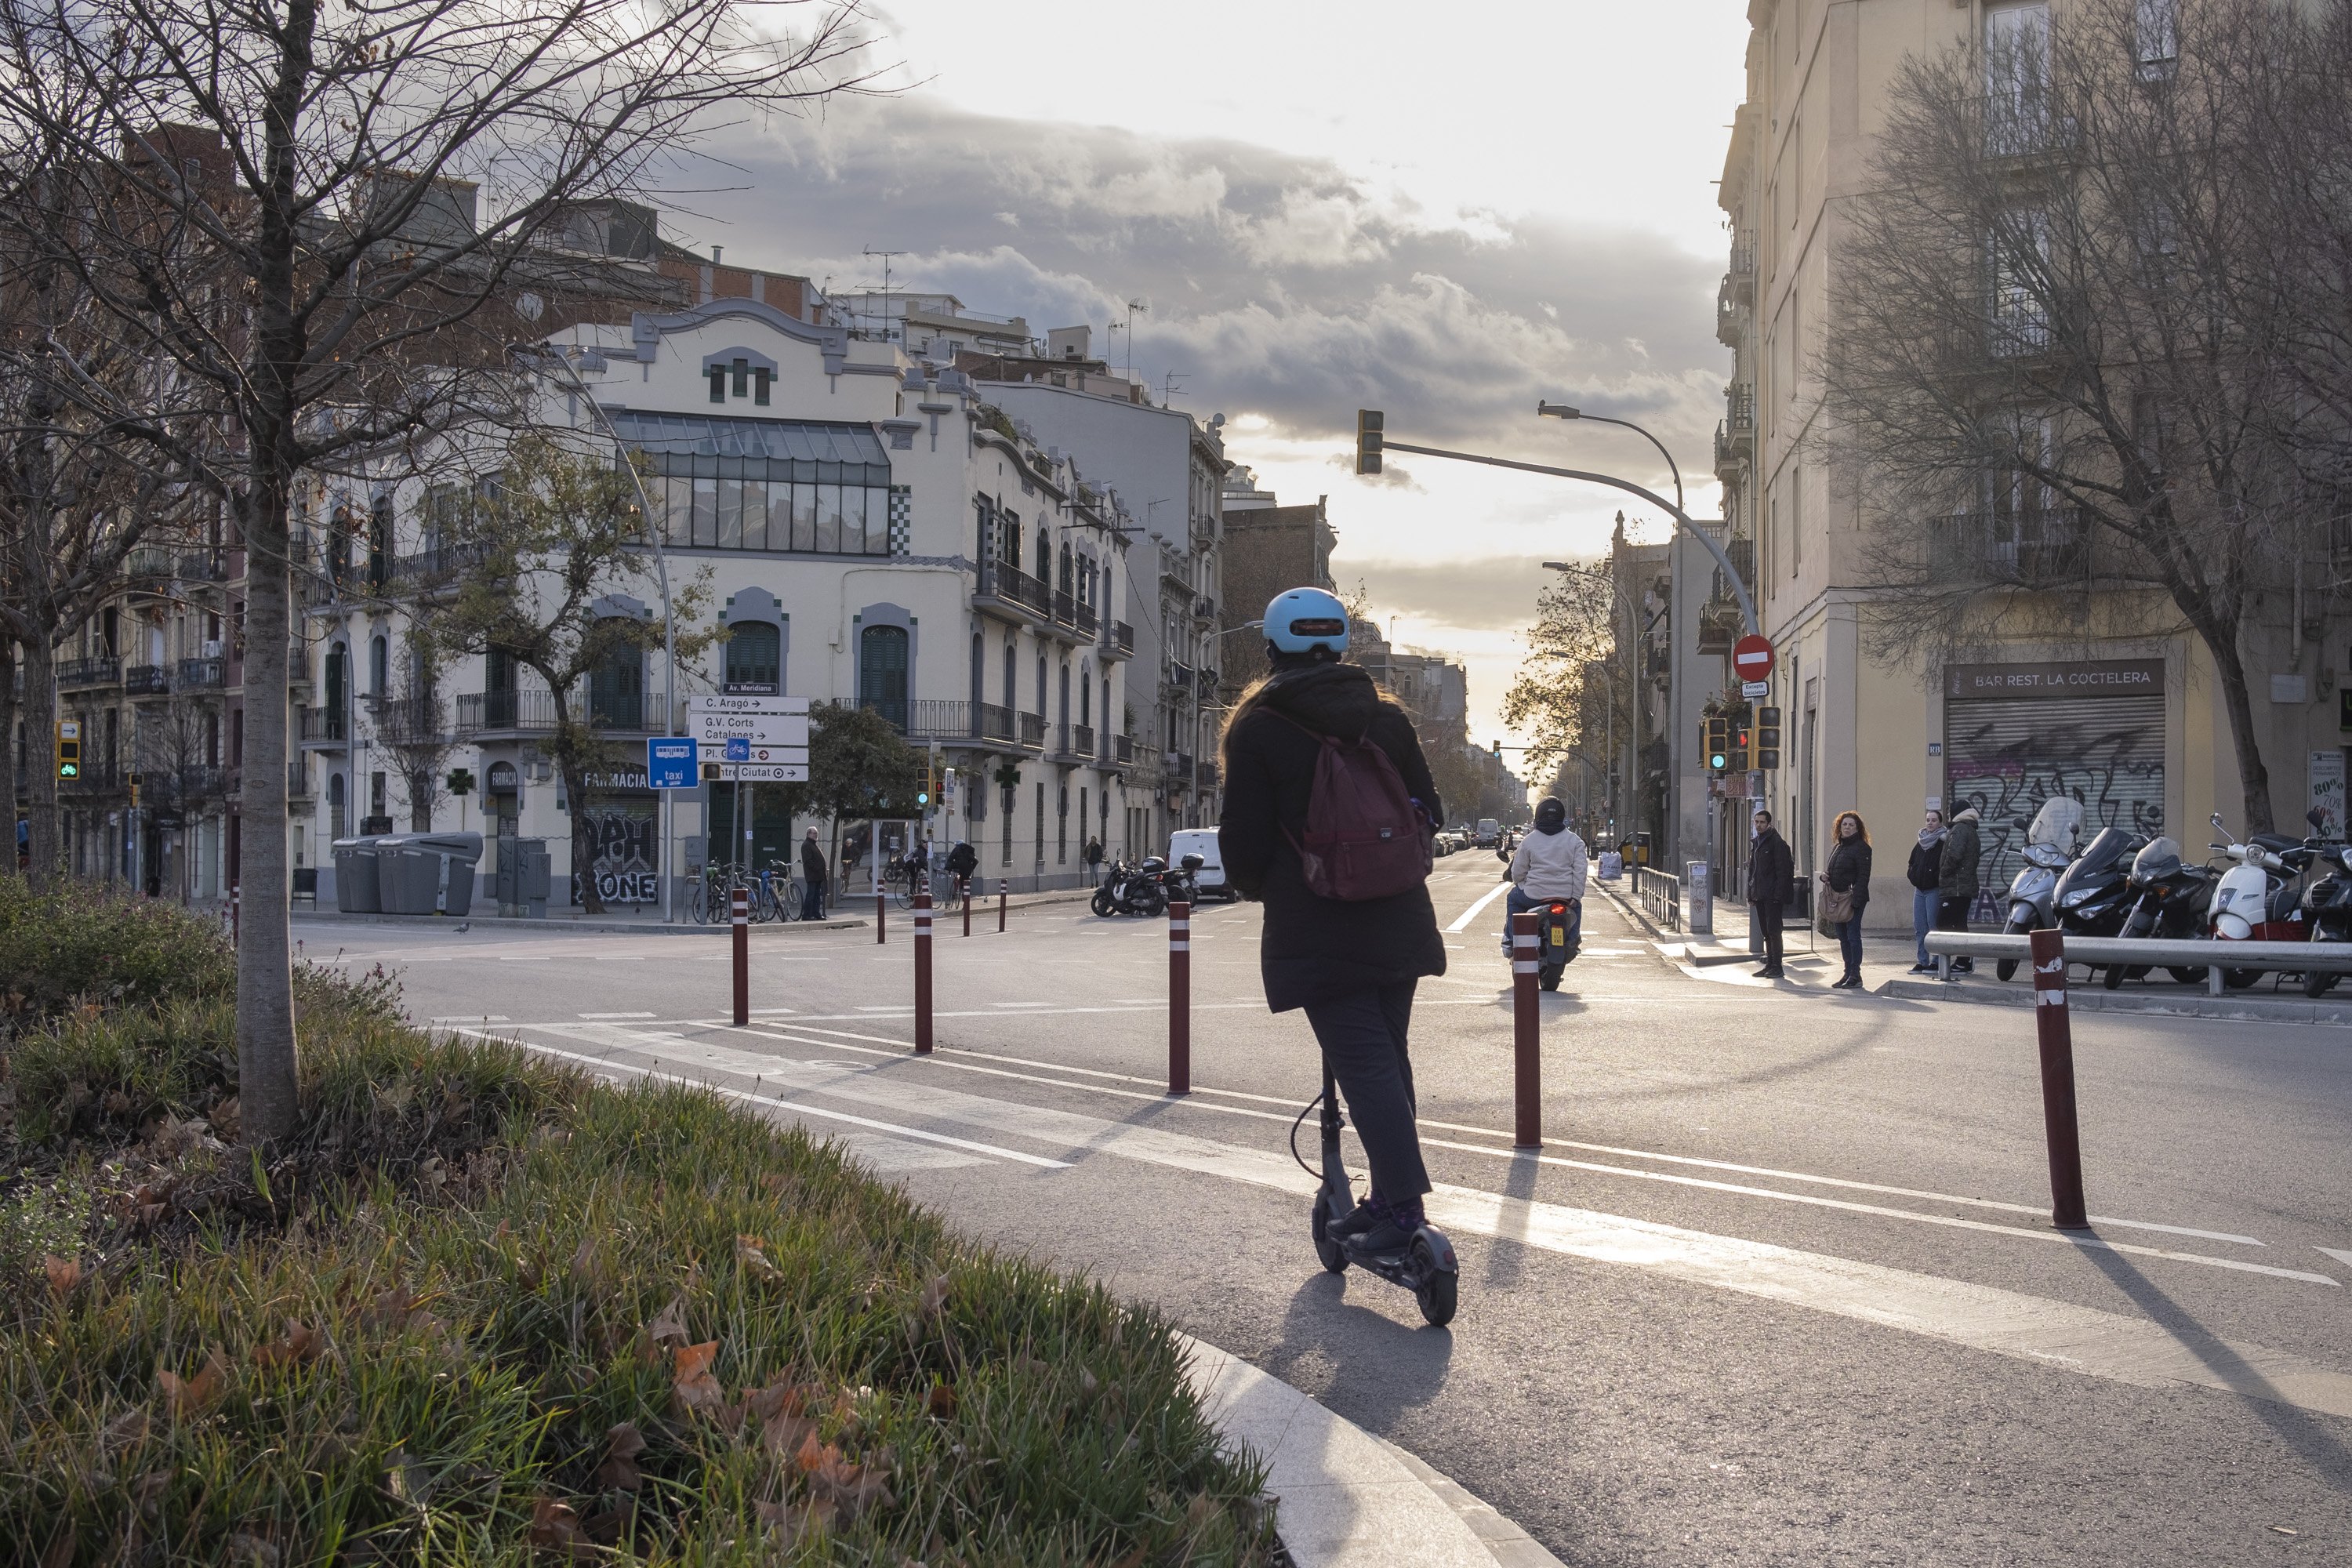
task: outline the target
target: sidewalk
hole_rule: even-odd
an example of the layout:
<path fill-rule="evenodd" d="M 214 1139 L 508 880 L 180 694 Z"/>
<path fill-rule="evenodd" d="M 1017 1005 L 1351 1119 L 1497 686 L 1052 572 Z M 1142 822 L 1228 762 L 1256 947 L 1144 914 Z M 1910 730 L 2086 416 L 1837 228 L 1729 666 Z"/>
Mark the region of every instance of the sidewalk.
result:
<path fill-rule="evenodd" d="M 378 924 L 454 927 L 479 924 L 503 930 L 683 936 L 723 934 L 731 928 L 726 920 L 702 925 L 682 918 L 666 924 L 657 908 L 633 906 L 611 910 L 593 919 L 573 910 L 551 910 L 544 919 L 499 915 L 493 903 L 459 917 L 343 912 L 331 907 L 313 910 L 297 907 L 289 917 L 294 921 L 334 924 Z M 757 929 L 778 931 L 822 931 L 867 927 L 873 921 L 874 906 L 871 893 L 857 893 L 836 902 L 834 915 L 821 921 L 776 921 Z M 1091 900 L 1092 888 L 1010 895 L 1011 910 Z M 992 917 L 998 901 L 992 897 L 975 901 L 974 922 Z M 888 908 L 891 921 L 910 919 L 912 912 L 892 902 Z"/>

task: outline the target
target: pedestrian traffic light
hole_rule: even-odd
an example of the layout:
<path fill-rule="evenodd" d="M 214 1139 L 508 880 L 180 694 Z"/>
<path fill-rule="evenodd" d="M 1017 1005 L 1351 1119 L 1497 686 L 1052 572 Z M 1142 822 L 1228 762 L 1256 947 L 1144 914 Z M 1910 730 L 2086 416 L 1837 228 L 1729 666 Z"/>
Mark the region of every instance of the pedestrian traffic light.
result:
<path fill-rule="evenodd" d="M 1706 720 L 1705 750 L 1708 769 L 1718 773 L 1725 772 L 1730 766 L 1730 722 L 1725 716 L 1710 716 Z"/>
<path fill-rule="evenodd" d="M 1731 728 L 1731 742 L 1727 772 L 1744 773 L 1753 768 L 1753 729 L 1747 721 L 1733 721 Z"/>
<path fill-rule="evenodd" d="M 1381 410 L 1359 409 L 1357 424 L 1357 453 L 1356 472 L 1360 475 L 1377 475 L 1382 472 L 1383 433 L 1384 416 Z"/>
<path fill-rule="evenodd" d="M 56 725 L 55 752 L 57 776 L 61 781 L 78 781 L 81 775 L 80 749 L 80 726 L 79 721 L 58 721 Z"/>
<path fill-rule="evenodd" d="M 1777 770 L 1780 763 L 1780 756 L 1781 742 L 1781 710 L 1777 707 L 1762 707 L 1758 710 L 1755 760 L 1752 765 L 1760 770 Z"/>

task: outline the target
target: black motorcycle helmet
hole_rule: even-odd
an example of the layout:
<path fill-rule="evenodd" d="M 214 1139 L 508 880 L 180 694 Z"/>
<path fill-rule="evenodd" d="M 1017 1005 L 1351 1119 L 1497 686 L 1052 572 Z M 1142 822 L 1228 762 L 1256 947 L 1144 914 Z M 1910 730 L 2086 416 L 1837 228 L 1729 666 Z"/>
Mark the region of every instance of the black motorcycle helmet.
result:
<path fill-rule="evenodd" d="M 1563 802 L 1556 797 L 1546 796 L 1537 806 L 1534 815 L 1534 825 L 1537 829 L 1549 835 L 1559 833 L 1566 825 L 1567 810 Z"/>

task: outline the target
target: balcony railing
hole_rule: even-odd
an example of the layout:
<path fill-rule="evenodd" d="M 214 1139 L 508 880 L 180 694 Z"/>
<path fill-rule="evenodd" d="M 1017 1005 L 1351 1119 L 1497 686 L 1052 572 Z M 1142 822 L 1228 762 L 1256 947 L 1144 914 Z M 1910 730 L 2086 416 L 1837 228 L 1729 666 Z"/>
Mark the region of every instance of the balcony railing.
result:
<path fill-rule="evenodd" d="M 1208 790 L 1217 787 L 1219 773 L 1218 765 L 1213 761 L 1201 761 L 1196 764 L 1195 773 L 1197 786 L 1202 789 Z"/>
<path fill-rule="evenodd" d="M 980 567 L 978 595 L 1017 606 L 1045 620 L 1052 617 L 1052 594 L 1045 584 L 1008 562 L 984 560 Z"/>
<path fill-rule="evenodd" d="M 1131 765 L 1135 760 L 1135 744 L 1132 737 L 1128 735 L 1111 736 L 1110 759 L 1118 765 Z"/>
<path fill-rule="evenodd" d="M 2086 579 L 2090 564 L 2088 522 L 2078 508 L 2055 507 L 2038 510 L 1960 513 L 1944 521 L 1933 538 L 1933 563 L 1938 576 L 1958 576 L 2025 587 L 2053 586 Z"/>
<path fill-rule="evenodd" d="M 1171 661 L 1167 678 L 1169 683 L 1178 690 L 1189 692 L 1193 689 L 1195 672 L 1192 667 L 1180 661 Z"/>
<path fill-rule="evenodd" d="M 287 792 L 289 799 L 306 799 L 310 797 L 310 770 L 306 760 L 298 757 L 289 759 L 287 767 Z"/>
<path fill-rule="evenodd" d="M 1107 647 L 1114 647 L 1122 654 L 1132 655 L 1135 646 L 1135 634 L 1131 625 L 1122 621 L 1107 624 L 1105 640 Z"/>
<path fill-rule="evenodd" d="M 133 696 L 167 694 L 171 688 L 167 668 L 159 664 L 133 665 L 124 671 L 123 684 L 126 693 Z"/>
<path fill-rule="evenodd" d="M 1727 411 L 1726 426 L 1733 440 L 1752 440 L 1755 431 L 1755 405 L 1753 386 L 1741 384 L 1727 386 L 1726 394 Z"/>
<path fill-rule="evenodd" d="M 456 735 L 466 736 L 492 732 L 553 734 L 558 727 L 553 695 L 545 690 L 504 690 L 480 693 L 460 693 L 457 699 Z M 572 704 L 572 716 L 598 731 L 634 733 L 647 732 L 648 721 L 658 720 L 658 711 L 650 711 L 642 693 L 592 693 L 584 701 L 575 699 Z"/>
<path fill-rule="evenodd" d="M 203 551 L 180 554 L 176 572 L 182 581 L 191 583 L 222 583 L 229 580 L 229 552 L 226 549 Z"/>
<path fill-rule="evenodd" d="M 1068 749 L 1073 753 L 1092 758 L 1097 755 L 1097 742 L 1096 731 L 1092 725 L 1080 723 L 1069 726 Z"/>
<path fill-rule="evenodd" d="M 177 668 L 175 685 L 181 691 L 210 691 L 221 689 L 226 682 L 226 660 L 217 657 L 180 660 Z"/>
<path fill-rule="evenodd" d="M 128 578 L 143 581 L 168 580 L 175 575 L 179 562 L 174 552 L 166 546 L 139 546 L 130 551 L 124 558 L 123 570 Z"/>
<path fill-rule="evenodd" d="M 350 717 L 347 710 L 334 707 L 313 707 L 299 710 L 299 739 L 301 743 L 316 745 L 338 745 L 347 742 L 350 737 Z"/>
<path fill-rule="evenodd" d="M 373 706 L 373 724 L 377 739 L 384 745 L 395 748 L 437 746 L 447 739 L 445 730 L 443 703 L 438 697 L 424 696 L 379 701 Z"/>
<path fill-rule="evenodd" d="M 428 589 L 449 584 L 467 572 L 481 565 L 488 557 L 488 547 L 478 541 L 434 546 L 408 555 L 396 557 L 391 562 L 388 575 L 389 585 L 394 590 L 408 591 Z"/>
<path fill-rule="evenodd" d="M 2054 107 L 2037 84 L 2021 82 L 2005 90 L 1986 94 L 1981 100 L 1982 152 L 1987 159 L 2026 158 L 2063 152 L 2073 147 L 2079 137 L 2079 121 Z"/>
<path fill-rule="evenodd" d="M 1099 627 L 1099 616 L 1092 605 L 1081 603 L 1076 606 L 1075 625 L 1083 637 L 1090 640 L 1097 636 Z"/>
<path fill-rule="evenodd" d="M 1193 775 L 1195 760 L 1192 753 L 1181 752 L 1166 752 L 1167 772 L 1171 783 L 1181 786 L 1191 784 Z"/>
<path fill-rule="evenodd" d="M 62 662 L 56 668 L 56 683 L 61 689 L 119 685 L 122 678 L 122 668 L 119 658 L 100 657 L 73 659 Z"/>

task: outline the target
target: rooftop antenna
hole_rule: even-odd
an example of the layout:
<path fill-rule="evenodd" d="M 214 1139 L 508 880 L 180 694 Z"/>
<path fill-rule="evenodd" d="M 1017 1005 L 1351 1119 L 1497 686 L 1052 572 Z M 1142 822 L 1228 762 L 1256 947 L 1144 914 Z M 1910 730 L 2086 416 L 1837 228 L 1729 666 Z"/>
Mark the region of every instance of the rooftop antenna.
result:
<path fill-rule="evenodd" d="M 1148 313 L 1148 303 L 1138 300 L 1129 300 L 1126 305 L 1126 319 L 1124 323 L 1126 333 L 1126 358 L 1122 372 L 1130 379 L 1132 371 L 1132 339 L 1134 317 L 1139 313 Z"/>
<path fill-rule="evenodd" d="M 1181 394 L 1173 384 L 1177 380 L 1189 379 L 1189 373 L 1176 373 L 1171 371 L 1165 374 L 1163 380 L 1163 406 L 1171 405 L 1173 397 Z"/>
<path fill-rule="evenodd" d="M 870 258 L 880 257 L 883 266 L 883 282 L 881 291 L 881 314 L 884 341 L 888 341 L 889 325 L 888 304 L 891 287 L 891 258 L 908 254 L 906 250 L 877 249 L 869 246 L 863 248 L 863 254 Z"/>

